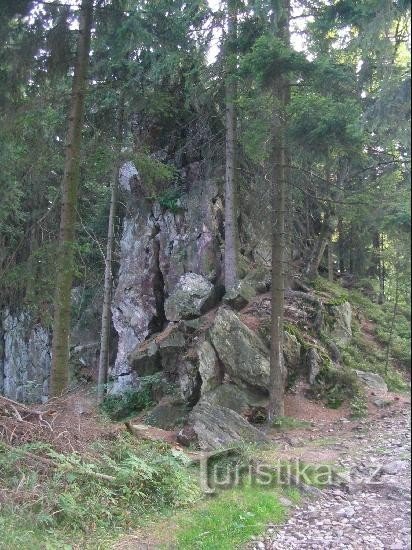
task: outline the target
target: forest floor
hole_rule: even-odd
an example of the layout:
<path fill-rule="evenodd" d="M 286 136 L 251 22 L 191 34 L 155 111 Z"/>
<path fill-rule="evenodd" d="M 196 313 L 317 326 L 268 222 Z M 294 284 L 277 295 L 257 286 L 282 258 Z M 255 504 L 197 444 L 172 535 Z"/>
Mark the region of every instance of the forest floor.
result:
<path fill-rule="evenodd" d="M 410 531 L 411 496 L 410 491 L 411 478 L 410 467 L 410 418 L 408 404 L 404 402 L 393 409 L 357 423 L 346 430 L 337 429 L 337 424 L 324 435 L 313 440 L 304 436 L 289 441 L 289 455 L 296 454 L 305 460 L 331 460 L 344 470 L 342 482 L 321 490 L 315 499 L 306 500 L 293 510 L 287 522 L 279 528 L 269 526 L 266 533 L 251 543 L 248 548 L 256 550 L 333 549 L 358 550 L 406 550 L 411 548 Z"/>
<path fill-rule="evenodd" d="M 253 451 L 253 458 L 265 464 L 299 464 L 330 468 L 335 474 L 332 484 L 323 486 L 321 490 L 314 487 L 301 487 L 301 496 L 295 488 L 285 487 L 262 490 L 258 488 L 231 488 L 180 510 L 171 508 L 146 517 L 139 528 L 118 524 L 116 542 L 112 536 L 105 539 L 68 544 L 73 549 L 153 550 L 163 548 L 183 550 L 233 550 L 237 548 L 252 550 L 336 549 L 359 550 L 406 550 L 410 548 L 410 399 L 406 394 L 388 393 L 383 404 L 376 405 L 376 397 L 372 391 L 368 396 L 368 416 L 360 419 L 351 418 L 349 407 L 343 406 L 335 410 L 305 398 L 306 385 L 301 382 L 286 398 L 285 424 L 269 430 L 268 435 L 273 444 L 268 451 Z M 42 426 L 41 433 L 35 433 L 33 420 L 9 424 L 2 417 L 3 441 L 14 447 L 26 444 L 28 449 L 35 449 L 36 441 L 47 441 L 60 452 L 86 456 L 92 460 L 94 442 L 105 441 L 109 448 L 125 431 L 125 424 L 104 422 L 95 409 L 94 395 L 84 389 L 40 408 L 49 411 L 44 418 L 50 426 Z M 153 439 L 162 439 L 175 450 L 174 433 L 153 429 Z M 12 495 L 19 496 L 24 488 L 21 480 L 15 490 L 0 490 L 0 504 L 3 496 L 9 502 Z M 33 539 L 29 532 L 23 543 L 13 546 L 14 537 L 4 547 L 0 541 L 0 549 L 29 548 L 25 541 Z M 245 526 L 238 519 L 250 516 L 251 521 Z M 44 548 L 43 543 L 33 541 L 31 548 Z M 59 543 L 50 542 L 48 548 L 60 548 Z"/>
<path fill-rule="evenodd" d="M 199 483 L 200 472 L 193 452 L 180 448 L 176 441 L 176 431 L 166 431 L 148 426 L 127 429 L 123 422 L 112 422 L 97 409 L 94 386 L 83 387 L 47 404 L 31 407 L 0 399 L 0 549 L 141 550 L 169 549 L 186 550 L 309 550 L 314 549 L 379 550 L 410 550 L 410 397 L 405 393 L 410 375 L 402 363 L 409 322 L 402 318 L 393 345 L 397 355 L 390 369 L 386 369 L 383 339 L 390 315 L 361 295 L 351 293 L 354 302 L 353 341 L 343 354 L 349 368 L 377 372 L 384 376 L 391 391 L 382 395 L 366 388 L 363 397 L 339 400 L 339 408 L 330 408 L 325 395 L 315 396 L 302 378 L 288 391 L 285 401 L 285 418 L 277 425 L 265 430 L 272 444 L 268 449 L 244 448 L 229 466 L 266 464 L 274 471 L 290 465 L 296 469 L 310 467 L 309 481 L 274 484 L 263 488 L 259 483 L 230 485 L 210 496 L 202 493 Z M 330 298 L 341 299 L 341 286 L 328 287 Z M 331 472 L 331 480 L 316 482 L 316 474 Z M 143 421 L 139 416 L 130 421 L 132 426 Z M 243 321 L 256 322 L 253 315 Z"/>
<path fill-rule="evenodd" d="M 232 550 L 243 547 L 249 550 L 339 549 L 352 550 L 406 550 L 410 547 L 410 399 L 404 395 L 388 394 L 386 407 L 382 410 L 373 404 L 374 395 L 369 395 L 369 417 L 358 420 L 349 420 L 343 408 L 332 410 L 304 399 L 303 388 L 287 398 L 287 412 L 294 415 L 295 427 L 291 424 L 283 429 L 271 431 L 269 435 L 274 444 L 273 449 L 259 454 L 259 458 L 268 464 L 280 461 L 331 468 L 337 475 L 330 486 L 326 485 L 321 490 L 311 486 L 304 491 L 297 505 L 284 496 L 279 499 L 287 509 L 285 520 L 280 522 L 277 516 L 267 523 L 267 531 L 244 546 L 223 541 L 225 526 L 215 526 L 221 529 L 222 542 L 209 543 L 192 537 L 188 540 L 178 537 L 183 525 L 180 513 L 127 536 L 114 545 L 114 550 L 197 549 Z"/>

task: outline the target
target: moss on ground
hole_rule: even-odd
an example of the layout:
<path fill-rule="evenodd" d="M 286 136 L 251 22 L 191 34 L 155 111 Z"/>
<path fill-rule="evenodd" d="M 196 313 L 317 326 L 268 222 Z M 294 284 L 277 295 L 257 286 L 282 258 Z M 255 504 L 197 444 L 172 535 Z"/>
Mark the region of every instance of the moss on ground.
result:
<path fill-rule="evenodd" d="M 391 391 L 404 391 L 408 389 L 408 385 L 405 381 L 405 374 L 410 370 L 411 360 L 411 352 L 410 343 L 411 337 L 410 314 L 407 309 L 400 307 L 396 316 L 390 348 L 389 360 L 388 365 L 386 359 L 386 349 L 389 338 L 393 317 L 393 303 L 379 304 L 358 289 L 347 290 L 342 288 L 339 284 L 330 282 L 323 278 L 319 277 L 314 282 L 315 289 L 330 296 L 329 303 L 341 303 L 348 300 L 353 307 L 354 313 L 352 325 L 353 337 L 349 345 L 342 350 L 342 360 L 345 367 L 352 370 L 356 369 L 378 373 L 383 376 Z M 370 324 L 372 331 L 369 337 L 364 333 L 362 323 Z M 357 286 L 367 286 L 365 280 Z"/>

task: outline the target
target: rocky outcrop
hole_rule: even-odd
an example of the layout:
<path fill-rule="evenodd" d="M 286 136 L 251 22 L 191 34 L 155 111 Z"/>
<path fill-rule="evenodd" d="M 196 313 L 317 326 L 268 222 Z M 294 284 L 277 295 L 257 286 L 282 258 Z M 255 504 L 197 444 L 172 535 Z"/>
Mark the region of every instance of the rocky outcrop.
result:
<path fill-rule="evenodd" d="M 238 316 L 231 310 L 221 306 L 217 314 L 213 325 L 210 331 L 210 338 L 220 360 L 224 364 L 225 372 L 232 381 L 254 387 L 266 392 L 269 384 L 269 368 L 268 349 L 260 338 L 240 320 Z"/>
<path fill-rule="evenodd" d="M 248 303 L 256 294 L 255 290 L 248 283 L 244 281 L 240 281 L 236 286 L 231 289 L 225 294 L 223 298 L 223 302 L 231 307 L 236 310 L 240 310 L 248 304 Z"/>
<path fill-rule="evenodd" d="M 260 431 L 249 423 L 240 415 L 234 411 L 224 407 L 218 406 L 214 406 L 206 402 L 202 402 L 195 406 L 189 416 L 189 423 L 197 437 L 197 440 L 200 447 L 205 450 L 217 449 L 244 443 L 263 443 L 267 442 L 266 436 Z"/>
<path fill-rule="evenodd" d="M 314 385 L 321 370 L 322 366 L 322 360 L 318 352 L 315 348 L 310 348 L 307 352 L 305 358 L 308 380 L 309 384 Z"/>
<path fill-rule="evenodd" d="M 268 404 L 268 395 L 252 388 L 242 387 L 232 383 L 226 383 L 218 386 L 214 389 L 202 395 L 200 403 L 208 403 L 213 406 L 219 406 L 228 408 L 243 416 L 254 418 L 259 409 L 262 413 Z"/>
<path fill-rule="evenodd" d="M 191 349 L 192 337 L 185 330 L 183 325 L 171 324 L 161 333 L 138 345 L 128 357 L 132 375 L 136 377 L 137 382 L 140 378 L 161 372 L 161 381 L 170 386 L 170 390 L 175 391 L 183 401 L 190 405 L 196 403 L 200 394 L 201 381 L 198 364 L 198 354 Z"/>
<path fill-rule="evenodd" d="M 166 300 L 164 306 L 166 319 L 175 322 L 184 319 L 186 320 L 198 317 L 210 309 L 215 304 L 216 298 L 215 287 L 204 277 L 195 273 L 187 273 L 181 276 L 175 288 L 171 294 Z"/>
<path fill-rule="evenodd" d="M 284 331 L 283 352 L 286 368 L 291 371 L 299 370 L 302 362 L 301 355 L 302 346 L 295 335 L 288 332 L 289 331 Z"/>
<path fill-rule="evenodd" d="M 0 335 L 0 393 L 14 400 L 29 403 L 35 403 L 47 400 L 48 394 L 48 382 L 50 371 L 51 358 L 50 353 L 50 333 L 41 324 L 32 322 L 30 315 L 26 312 L 13 313 L 6 309 L 1 316 Z"/>
<path fill-rule="evenodd" d="M 183 424 L 187 418 L 188 414 L 188 407 L 186 403 L 182 401 L 168 399 L 166 398 L 156 405 L 149 413 L 146 418 L 146 423 L 153 426 L 166 430 L 171 430 Z"/>
<path fill-rule="evenodd" d="M 381 392 L 381 393 L 386 394 L 388 390 L 387 384 L 383 378 L 379 374 L 375 373 L 358 370 L 354 370 L 358 378 L 364 385 L 370 389 Z"/>
<path fill-rule="evenodd" d="M 138 171 L 131 162 L 121 167 L 120 186 L 124 194 L 123 201 L 127 203 L 127 213 L 124 219 L 120 248 L 119 274 L 112 305 L 113 324 L 118 335 L 118 347 L 116 361 L 111 373 L 114 383 L 113 391 L 121 391 L 127 387 L 138 385 L 138 378 L 129 361 L 129 354 L 150 335 L 163 330 L 167 314 L 173 319 L 182 318 L 177 311 L 179 304 L 173 297 L 180 287 L 188 281 L 188 273 L 200 278 L 208 294 L 212 286 L 219 287 L 221 275 L 222 256 L 220 242 L 222 234 L 222 204 L 216 184 L 193 177 L 186 177 L 185 188 L 173 211 L 145 198 L 148 194 L 139 178 Z M 196 313 L 201 313 L 207 306 L 208 299 L 201 298 Z M 199 173 L 193 169 L 192 174 Z"/>
<path fill-rule="evenodd" d="M 351 322 L 352 324 L 352 308 L 349 302 L 343 302 L 342 304 L 336 305 L 329 305 L 327 308 L 328 311 L 326 327 L 326 332 L 330 338 L 337 346 L 342 347 L 346 346 L 351 341 L 352 335 Z"/>
<path fill-rule="evenodd" d="M 222 373 L 219 367 L 219 361 L 216 352 L 210 343 L 206 339 L 200 346 L 198 353 L 199 361 L 199 373 L 202 381 L 201 392 L 203 394 L 212 390 L 220 384 L 222 380 Z"/>

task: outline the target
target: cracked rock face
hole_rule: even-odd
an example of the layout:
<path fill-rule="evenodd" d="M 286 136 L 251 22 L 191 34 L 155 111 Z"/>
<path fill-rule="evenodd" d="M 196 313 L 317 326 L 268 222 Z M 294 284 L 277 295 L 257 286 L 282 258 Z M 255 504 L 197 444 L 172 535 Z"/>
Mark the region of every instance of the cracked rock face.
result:
<path fill-rule="evenodd" d="M 111 374 L 114 381 L 113 392 L 119 392 L 131 386 L 137 386 L 139 377 L 129 364 L 129 354 L 150 335 L 162 330 L 166 322 L 165 303 L 189 273 L 202 277 L 208 287 L 220 283 L 222 262 L 220 243 L 220 231 L 222 206 L 217 187 L 199 180 L 193 181 L 189 178 L 186 182 L 186 191 L 180 199 L 178 209 L 173 212 L 145 199 L 146 192 L 142 189 L 137 168 L 131 163 L 125 163 L 120 172 L 120 186 L 124 194 L 123 200 L 127 205 L 120 245 L 119 273 L 112 304 L 113 325 L 118 335 L 118 351 L 114 367 Z"/>
<path fill-rule="evenodd" d="M 328 327 L 329 336 L 338 346 L 343 347 L 347 345 L 352 340 L 352 331 L 351 327 L 352 319 L 352 308 L 349 302 L 345 302 L 339 305 L 334 305 L 330 307 L 330 313 L 333 319 L 333 323 L 331 327 Z"/>
<path fill-rule="evenodd" d="M 269 384 L 269 358 L 268 349 L 260 338 L 246 326 L 232 310 L 221 307 L 218 312 L 213 326 L 210 332 L 211 341 L 220 359 L 224 365 L 227 373 L 234 382 L 251 386 L 266 392 Z"/>
<path fill-rule="evenodd" d="M 51 361 L 50 348 L 50 333 L 38 323 L 33 323 L 27 313 L 23 312 L 14 314 L 5 309 L 1 318 L 0 331 L 1 340 L 0 345 L 0 393 L 13 400 L 29 403 L 35 403 L 47 400 L 48 392 L 48 382 Z"/>

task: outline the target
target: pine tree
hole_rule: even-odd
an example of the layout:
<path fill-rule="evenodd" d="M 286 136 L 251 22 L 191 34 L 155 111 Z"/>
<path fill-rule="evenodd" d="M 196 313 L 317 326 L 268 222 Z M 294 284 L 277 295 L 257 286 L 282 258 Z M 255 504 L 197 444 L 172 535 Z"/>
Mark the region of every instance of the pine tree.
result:
<path fill-rule="evenodd" d="M 107 236 L 107 245 L 106 249 L 103 294 L 103 300 L 101 320 L 100 351 L 99 355 L 98 382 L 97 392 L 99 401 L 103 400 L 105 394 L 108 379 L 109 359 L 110 330 L 111 320 L 111 310 L 113 279 L 112 261 L 114 241 L 114 234 L 117 199 L 117 191 L 120 165 L 121 163 L 121 154 L 124 120 L 124 100 L 122 96 L 119 100 L 118 128 L 116 139 L 116 148 L 115 155 L 117 159 L 113 173 L 111 184 L 111 192 Z"/>
<path fill-rule="evenodd" d="M 236 53 L 237 15 L 236 0 L 228 0 L 227 7 L 227 33 L 225 62 L 226 66 L 225 73 L 225 111 L 226 133 L 226 159 L 225 182 L 225 237 L 224 274 L 226 291 L 234 287 L 238 281 L 238 237 L 236 203 L 236 134 L 237 136 L 235 103 L 236 97 L 236 76 L 237 58 Z"/>
<path fill-rule="evenodd" d="M 272 197 L 272 246 L 271 325 L 269 397 L 268 414 L 268 422 L 272 422 L 276 418 L 284 416 L 284 367 L 283 354 L 285 273 L 286 253 L 285 221 L 286 195 L 286 152 L 284 115 L 289 93 L 286 75 L 280 72 L 273 85 L 273 94 L 276 99 L 276 111 L 274 115 L 271 191 Z M 285 47 L 290 47 L 289 29 L 290 9 L 289 0 L 283 0 L 281 7 L 277 15 L 276 30 L 278 37 L 282 40 Z"/>
<path fill-rule="evenodd" d="M 80 153 L 87 71 L 89 59 L 93 8 L 93 0 L 83 0 L 80 13 L 77 56 L 74 71 L 68 132 L 67 136 L 65 168 L 62 185 L 62 198 L 59 243 L 57 262 L 56 293 L 54 303 L 54 312 L 50 393 L 53 397 L 59 395 L 67 388 L 69 378 L 69 345 L 71 310 L 71 290 L 73 278 L 74 262 L 74 239 L 79 173 Z"/>

